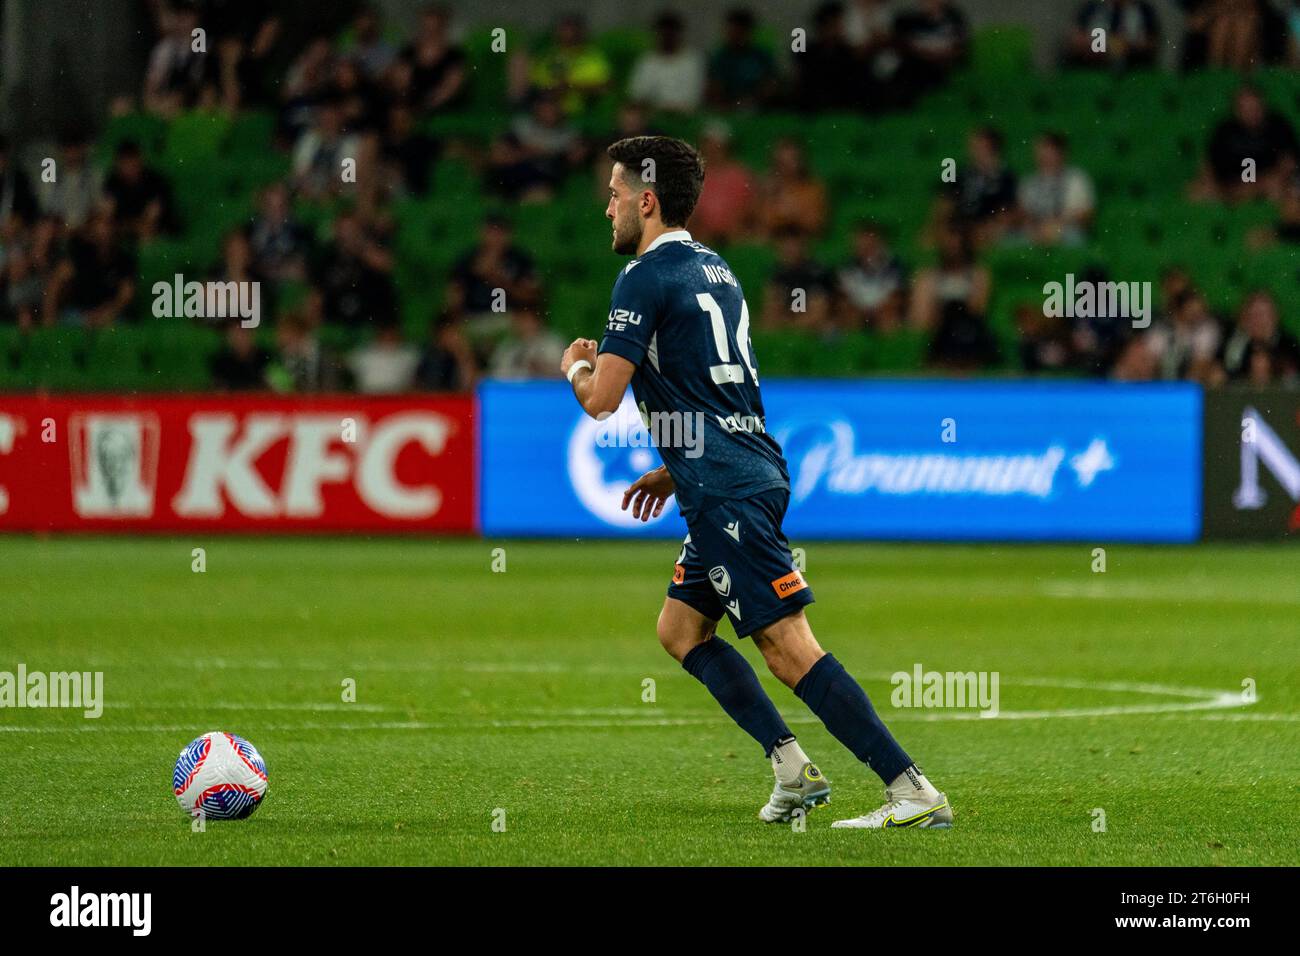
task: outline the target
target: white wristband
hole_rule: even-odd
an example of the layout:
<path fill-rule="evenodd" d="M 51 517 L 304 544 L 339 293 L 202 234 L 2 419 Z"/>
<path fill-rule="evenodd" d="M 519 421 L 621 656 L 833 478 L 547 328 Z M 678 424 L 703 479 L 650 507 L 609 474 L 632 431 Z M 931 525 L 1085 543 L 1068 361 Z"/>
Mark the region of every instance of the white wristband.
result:
<path fill-rule="evenodd" d="M 584 368 L 590 370 L 593 368 L 592 363 L 585 359 L 581 359 L 573 363 L 567 373 L 567 379 L 571 385 L 578 372 Z"/>

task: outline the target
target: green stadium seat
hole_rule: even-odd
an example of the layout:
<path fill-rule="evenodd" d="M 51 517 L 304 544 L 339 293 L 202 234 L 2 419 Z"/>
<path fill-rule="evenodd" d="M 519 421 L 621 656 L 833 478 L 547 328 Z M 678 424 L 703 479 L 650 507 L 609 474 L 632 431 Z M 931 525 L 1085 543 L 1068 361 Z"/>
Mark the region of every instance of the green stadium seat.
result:
<path fill-rule="evenodd" d="M 88 386 L 87 363 L 87 332 L 79 328 L 55 327 L 34 329 L 28 336 L 21 358 L 20 373 L 29 388 L 38 388 L 56 391 L 82 391 Z"/>
<path fill-rule="evenodd" d="M 604 52 L 610 63 L 613 71 L 615 88 L 619 90 L 625 89 L 632 67 L 641 54 L 650 49 L 650 37 L 646 30 L 638 28 L 604 31 L 595 37 L 595 43 Z"/>
<path fill-rule="evenodd" d="M 971 43 L 971 67 L 976 75 L 1020 82 L 1033 70 L 1033 33 L 1026 27 L 1007 25 L 1000 25 L 979 29 L 974 32 Z"/>
<path fill-rule="evenodd" d="M 0 391 L 12 391 L 26 389 L 28 385 L 22 367 L 25 334 L 18 330 L 16 326 L 0 326 Z"/>
<path fill-rule="evenodd" d="M 869 368 L 874 371 L 917 372 L 923 367 L 929 337 L 924 333 L 908 329 L 900 329 L 886 335 L 878 335 L 871 337 L 867 344 L 866 353 Z"/>
<path fill-rule="evenodd" d="M 226 156 L 243 161 L 264 155 L 272 149 L 276 120 L 272 113 L 264 111 L 252 111 L 239 114 L 231 123 L 224 145 Z"/>
<path fill-rule="evenodd" d="M 212 163 L 220 157 L 224 141 L 231 128 L 231 120 L 222 113 L 193 111 L 181 115 L 172 120 L 167 133 L 162 159 L 165 165 L 173 172 L 195 166 L 210 168 Z"/>
<path fill-rule="evenodd" d="M 101 137 L 96 151 L 102 165 L 108 165 L 118 144 L 129 139 L 140 146 L 148 162 L 157 162 L 162 153 L 168 130 L 166 121 L 152 114 L 142 113 L 131 113 L 112 118 Z"/>

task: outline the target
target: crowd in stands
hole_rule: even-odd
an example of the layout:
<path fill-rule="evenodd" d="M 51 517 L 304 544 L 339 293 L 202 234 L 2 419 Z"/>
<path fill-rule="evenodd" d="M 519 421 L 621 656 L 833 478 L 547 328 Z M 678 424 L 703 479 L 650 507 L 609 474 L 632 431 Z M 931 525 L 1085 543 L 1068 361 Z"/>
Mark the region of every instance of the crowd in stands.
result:
<path fill-rule="evenodd" d="M 655 132 L 658 117 L 707 116 L 698 139 L 708 173 L 690 229 L 705 244 L 765 243 L 775 252 L 755 326 L 769 332 L 795 328 L 828 340 L 861 330 L 885 337 L 905 329 L 926 336 L 929 367 L 962 372 L 1018 365 L 1023 372 L 1263 383 L 1300 380 L 1300 347 L 1267 291 L 1249 293 L 1233 316 L 1214 315 L 1187 269 L 1170 269 L 1160 278 L 1155 321 L 1138 331 L 1126 320 L 1052 318 L 1035 302 L 1017 308 L 1014 356 L 989 326 L 993 278 L 983 258 L 993 249 L 1088 246 L 1102 195 L 1063 131 L 1007 129 L 994 118 L 974 119 L 964 154 L 936 184 L 923 238 L 931 263 L 904 262 L 890 228 L 867 218 L 853 225 L 846 261 L 821 261 L 815 253 L 836 198 L 812 170 L 813 139 L 779 139 L 760 169 L 732 154 L 732 123 L 765 111 L 886 113 L 914 109 L 920 97 L 948 85 L 970 56 L 971 33 L 960 4 L 945 0 L 850 0 L 820 4 L 808 24 L 805 49 L 785 56 L 746 7 L 728 11 L 711 50 L 696 42 L 679 12 L 656 12 L 646 25 L 651 39 L 618 89 L 615 67 L 578 14 L 561 17 L 543 42 L 513 49 L 507 59 L 499 136 L 475 151 L 429 133 L 427 120 L 463 110 L 473 77 L 452 16 L 442 5 L 424 8 L 410 36 L 399 40 L 374 6 L 361 6 L 342 32 L 292 38 L 268 7 L 163 0 L 155 5 L 157 37 L 137 96 L 114 106 L 171 119 L 193 110 L 274 111 L 276 145 L 289 159 L 290 175 L 259 190 L 252 219 L 227 234 L 209 280 L 258 282 L 273 327 L 260 331 L 225 322 L 226 343 L 210 367 L 214 386 L 229 389 L 404 391 L 469 389 L 483 375 L 512 378 L 556 376 L 565 341 L 550 327 L 548 292 L 531 255 L 515 239 L 514 228 L 531 204 L 551 203 L 574 176 L 602 183 L 609 173 L 603 146 L 622 136 Z M 150 320 L 146 292 L 137 286 L 140 247 L 186 229 L 170 184 L 131 139 L 117 143 L 105 172 L 95 164 L 92 141 L 79 132 L 59 139 L 56 182 L 20 165 L 16 149 L 0 138 L 0 321 L 25 329 L 66 325 L 94 328 Z M 430 171 L 448 152 L 464 155 L 508 214 L 491 213 L 447 278 L 445 295 L 421 341 L 408 339 L 394 276 L 394 201 L 437 190 Z M 1291 123 L 1244 79 L 1227 117 L 1209 132 L 1200 173 L 1186 185 L 1187 202 L 1232 204 L 1258 200 L 1277 205 L 1278 225 L 1252 236 L 1253 247 L 1300 240 L 1300 149 Z M 1216 67 L 1247 71 L 1267 63 L 1300 64 L 1300 5 L 1254 0 L 1184 0 L 1186 32 L 1179 45 L 1182 69 Z M 1086 0 L 1062 27 L 1061 62 L 1073 70 L 1155 70 L 1166 35 L 1147 0 Z M 615 127 L 595 137 L 578 121 L 611 91 L 621 97 Z M 1003 153 L 1009 132 L 1034 138 L 1031 166 L 1014 169 Z M 321 338 L 322 327 L 364 330 L 362 343 L 337 354 Z M 304 205 L 331 209 L 323 229 L 300 221 Z M 202 25 L 209 33 L 206 51 L 196 53 L 190 37 Z M 307 289 L 281 309 L 283 290 Z M 348 159 L 364 174 L 340 176 Z"/>

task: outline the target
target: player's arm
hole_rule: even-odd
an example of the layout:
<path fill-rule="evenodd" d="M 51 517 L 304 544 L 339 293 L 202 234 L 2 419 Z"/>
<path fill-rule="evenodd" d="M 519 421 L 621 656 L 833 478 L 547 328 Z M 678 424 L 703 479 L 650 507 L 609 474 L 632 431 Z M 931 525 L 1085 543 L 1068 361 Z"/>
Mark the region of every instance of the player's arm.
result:
<path fill-rule="evenodd" d="M 614 286 L 608 320 L 600 343 L 589 339 L 577 339 L 566 349 L 560 368 L 572 384 L 575 395 L 587 414 L 599 419 L 617 410 L 635 373 L 650 353 L 659 317 L 664 313 L 661 291 L 655 270 L 634 260 L 621 273 Z"/>
<path fill-rule="evenodd" d="M 575 340 L 565 351 L 561 364 L 561 371 L 569 379 L 577 399 L 586 413 L 595 419 L 617 411 L 636 368 L 633 363 L 619 355 L 607 352 L 597 355 L 597 343 L 593 340 L 580 338 Z"/>

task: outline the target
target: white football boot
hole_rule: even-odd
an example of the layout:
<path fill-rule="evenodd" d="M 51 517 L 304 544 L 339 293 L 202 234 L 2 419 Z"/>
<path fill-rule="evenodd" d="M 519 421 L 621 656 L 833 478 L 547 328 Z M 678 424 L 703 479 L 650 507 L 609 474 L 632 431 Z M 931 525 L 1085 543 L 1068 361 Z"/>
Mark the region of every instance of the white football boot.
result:
<path fill-rule="evenodd" d="M 804 762 L 795 781 L 784 783 L 778 778 L 768 803 L 758 811 L 760 819 L 768 823 L 789 822 L 797 809 L 807 810 L 829 803 L 831 791 L 829 783 L 812 762 Z"/>
<path fill-rule="evenodd" d="M 910 787 L 896 789 L 886 788 L 886 803 L 875 811 L 859 817 L 834 821 L 831 828 L 856 828 L 877 829 L 903 827 L 942 829 L 950 828 L 953 823 L 953 814 L 945 794 L 932 790 L 916 790 Z"/>

